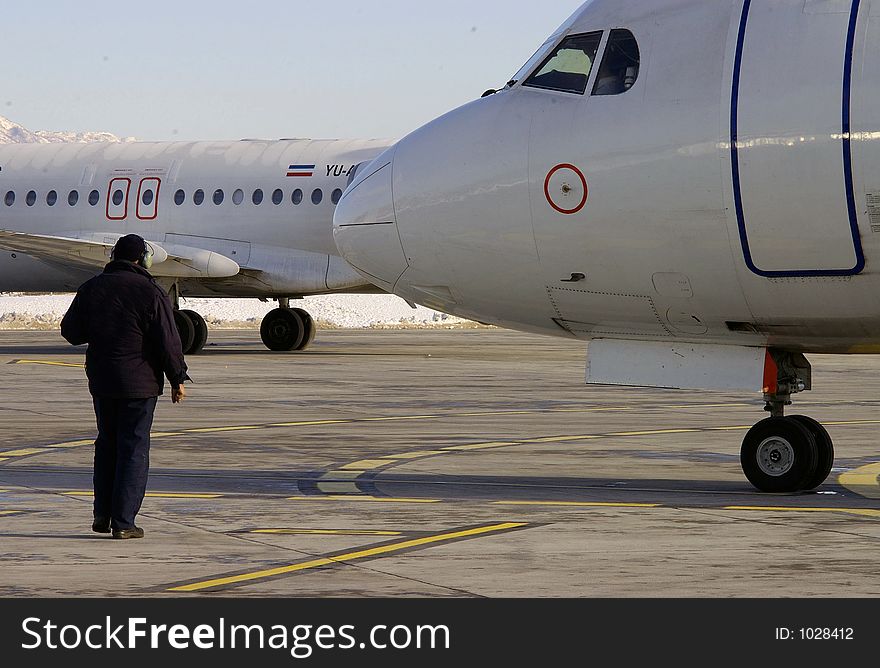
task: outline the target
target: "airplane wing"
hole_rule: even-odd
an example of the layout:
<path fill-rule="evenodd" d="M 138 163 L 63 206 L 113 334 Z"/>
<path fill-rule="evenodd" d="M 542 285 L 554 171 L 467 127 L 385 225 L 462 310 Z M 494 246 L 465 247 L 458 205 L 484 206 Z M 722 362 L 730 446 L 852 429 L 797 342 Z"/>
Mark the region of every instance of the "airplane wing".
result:
<path fill-rule="evenodd" d="M 0 230 L 0 249 L 20 252 L 57 265 L 90 270 L 102 269 L 109 261 L 112 249 L 120 235 L 94 235 L 89 238 L 73 238 Z M 163 246 L 148 240 L 154 254 L 153 266 L 150 271 L 154 276 L 188 278 L 225 278 L 237 275 L 241 269 L 238 264 L 225 256 L 203 249 L 180 246 Z"/>

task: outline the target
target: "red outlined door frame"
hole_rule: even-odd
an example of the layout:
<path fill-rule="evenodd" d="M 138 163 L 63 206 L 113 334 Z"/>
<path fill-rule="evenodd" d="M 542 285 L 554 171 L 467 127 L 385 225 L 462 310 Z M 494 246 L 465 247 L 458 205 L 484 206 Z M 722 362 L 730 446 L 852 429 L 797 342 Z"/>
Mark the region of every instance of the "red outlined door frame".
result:
<path fill-rule="evenodd" d="M 126 219 L 128 212 L 128 202 L 132 181 L 129 177 L 118 177 L 111 180 L 108 187 L 106 203 L 106 215 L 107 219 L 117 221 Z M 122 203 L 119 205 L 112 204 L 112 197 L 115 191 L 120 189 L 123 190 L 124 196 Z M 118 207 L 122 207 L 122 215 L 111 215 L 111 206 Z M 123 189 L 121 184 L 125 184 Z"/>
<path fill-rule="evenodd" d="M 144 221 L 155 220 L 158 215 L 159 192 L 161 187 L 161 179 L 157 177 L 147 177 L 140 180 L 138 188 L 136 208 L 136 214 L 138 219 Z M 144 190 L 152 187 L 154 198 L 149 206 L 142 203 L 142 194 Z"/>

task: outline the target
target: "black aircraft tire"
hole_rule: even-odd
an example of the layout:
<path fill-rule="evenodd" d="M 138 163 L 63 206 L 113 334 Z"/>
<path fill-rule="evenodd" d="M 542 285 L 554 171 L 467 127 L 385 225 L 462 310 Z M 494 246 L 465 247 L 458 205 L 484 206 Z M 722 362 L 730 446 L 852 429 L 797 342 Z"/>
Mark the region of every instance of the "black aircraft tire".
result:
<path fill-rule="evenodd" d="M 304 335 L 302 341 L 296 350 L 301 351 L 306 350 L 314 341 L 316 334 L 316 327 L 313 317 L 306 311 L 299 308 L 294 308 L 293 310 L 299 315 L 303 322 L 304 326 Z"/>
<path fill-rule="evenodd" d="M 789 418 L 799 422 L 809 430 L 817 443 L 818 451 L 818 463 L 815 475 L 804 485 L 804 491 L 814 490 L 826 481 L 832 470 L 835 456 L 832 439 L 823 425 L 814 419 L 807 416 L 794 415 Z"/>
<path fill-rule="evenodd" d="M 196 334 L 195 329 L 195 325 L 191 319 L 183 312 L 179 310 L 174 310 L 174 319 L 181 341 L 181 345 L 185 355 L 192 346 Z"/>
<path fill-rule="evenodd" d="M 744 438 L 741 453 L 741 462 L 743 471 L 750 482 L 761 491 L 771 493 L 788 493 L 800 491 L 816 476 L 819 460 L 818 447 L 811 431 L 799 421 L 782 417 L 772 417 L 764 420 L 753 427 Z"/>
<path fill-rule="evenodd" d="M 184 350 L 184 355 L 194 355 L 200 353 L 203 349 L 207 342 L 208 336 L 208 329 L 207 324 L 203 317 L 195 311 L 189 310 L 178 311 L 185 315 L 192 321 L 194 328 L 194 335 L 193 340 L 189 348 Z"/>
<path fill-rule="evenodd" d="M 296 350 L 302 343 L 305 333 L 305 328 L 302 318 L 295 310 L 280 308 L 272 311 L 263 318 L 260 330 L 263 343 L 270 350 L 277 352 L 284 352 Z"/>

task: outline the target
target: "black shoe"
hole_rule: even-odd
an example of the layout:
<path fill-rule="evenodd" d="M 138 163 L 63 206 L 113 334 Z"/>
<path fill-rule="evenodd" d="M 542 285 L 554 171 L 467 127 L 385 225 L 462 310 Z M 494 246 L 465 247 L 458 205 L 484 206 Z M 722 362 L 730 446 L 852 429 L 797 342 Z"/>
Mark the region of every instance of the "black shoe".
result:
<path fill-rule="evenodd" d="M 96 533 L 105 534 L 111 533 L 111 522 L 110 518 L 95 518 L 92 525 L 92 531 Z"/>
<path fill-rule="evenodd" d="M 116 529 L 112 531 L 112 537 L 115 539 L 138 539 L 144 537 L 144 530 L 136 526 L 128 529 Z"/>

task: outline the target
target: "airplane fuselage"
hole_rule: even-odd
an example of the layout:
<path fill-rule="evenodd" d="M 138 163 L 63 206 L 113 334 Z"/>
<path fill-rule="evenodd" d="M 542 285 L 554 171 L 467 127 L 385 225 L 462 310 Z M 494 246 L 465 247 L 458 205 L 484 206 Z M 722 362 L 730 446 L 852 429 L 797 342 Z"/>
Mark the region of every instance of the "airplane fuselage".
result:
<path fill-rule="evenodd" d="M 569 337 L 763 346 L 814 352 L 877 352 L 880 341 L 880 2 L 867 0 L 679 1 L 596 0 L 586 3 L 547 43 L 507 88 L 450 113 L 408 136 L 358 175 L 336 212 L 336 241 L 344 256 L 369 279 L 400 296 L 450 313 L 511 328 Z M 577 35 L 583 44 L 594 38 L 595 60 L 579 91 L 556 73 L 555 83 L 536 75 L 553 49 Z M 618 68 L 630 79 L 612 94 L 599 92 L 612 40 L 635 67 Z"/>
<path fill-rule="evenodd" d="M 212 252 L 241 266 L 239 274 L 222 278 L 190 277 L 178 281 L 180 294 L 188 296 L 296 297 L 314 294 L 375 289 L 338 257 L 331 230 L 333 211 L 354 167 L 375 157 L 389 143 L 380 141 L 337 141 L 283 140 L 271 141 L 57 144 L 0 146 L 0 230 L 112 242 L 121 235 L 136 233 L 163 246 Z M 0 291 L 31 292 L 71 292 L 100 268 L 89 269 L 66 264 L 62 258 L 38 258 L 10 248 L 0 252 Z"/>

